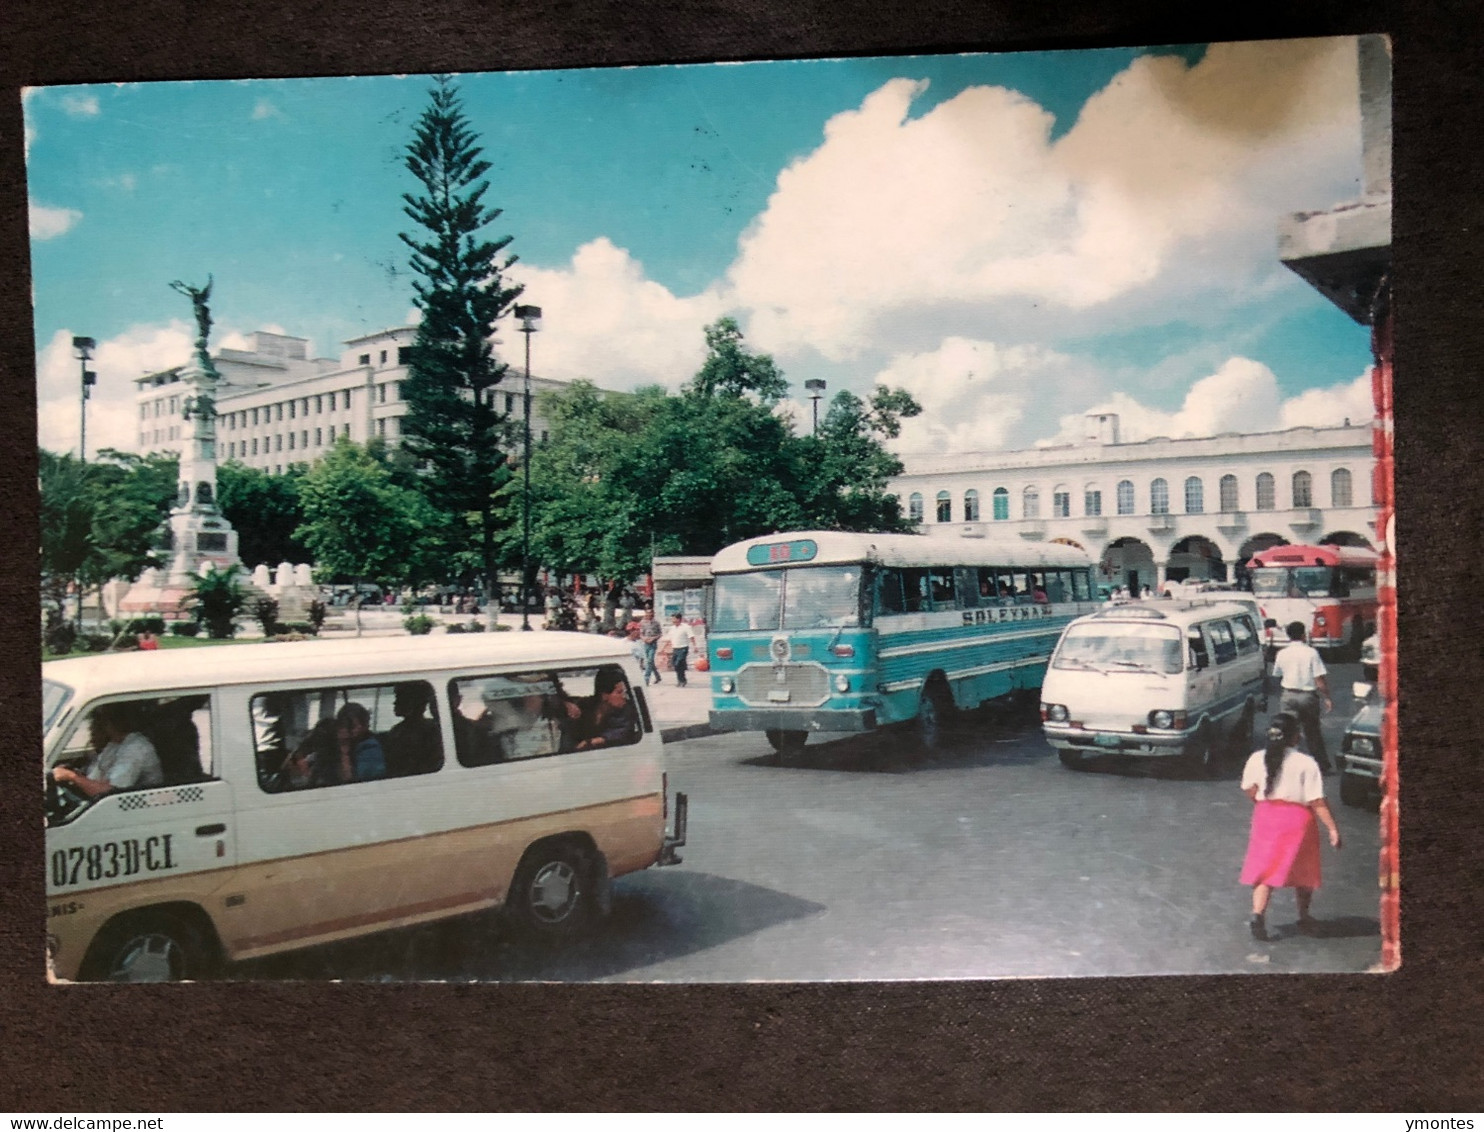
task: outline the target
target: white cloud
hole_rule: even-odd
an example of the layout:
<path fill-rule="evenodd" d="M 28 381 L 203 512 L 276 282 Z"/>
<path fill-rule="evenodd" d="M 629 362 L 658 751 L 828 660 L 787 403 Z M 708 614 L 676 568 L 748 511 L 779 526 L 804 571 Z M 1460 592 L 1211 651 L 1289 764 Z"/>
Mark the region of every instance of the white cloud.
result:
<path fill-rule="evenodd" d="M 29 217 L 30 237 L 35 240 L 48 240 L 64 234 L 77 224 L 83 217 L 83 213 L 77 210 L 63 207 L 51 207 L 32 201 L 29 206 Z"/>
<path fill-rule="evenodd" d="M 532 343 L 532 373 L 565 380 L 586 379 L 611 388 L 627 389 L 655 382 L 673 387 L 695 374 L 705 355 L 703 327 L 725 311 L 715 293 L 680 299 L 663 286 L 646 278 L 641 264 L 604 237 L 579 247 L 568 266 L 552 270 L 521 263 L 517 280 L 526 286 L 521 301 L 542 307 L 545 315 Z M 500 357 L 505 361 L 522 365 L 524 345 L 517 334 L 507 329 Z"/>
<path fill-rule="evenodd" d="M 177 319 L 166 325 L 141 325 L 99 343 L 89 364 L 98 377 L 88 403 L 87 444 L 90 455 L 104 446 L 135 451 L 139 429 L 134 378 L 185 363 L 195 340 L 195 327 Z M 37 357 L 38 395 L 38 444 L 52 451 L 76 453 L 79 427 L 81 364 L 71 346 L 74 330 L 58 330 Z M 213 336 L 215 345 L 243 349 L 249 344 L 244 334 L 230 329 Z"/>
<path fill-rule="evenodd" d="M 1077 443 L 1085 430 L 1084 413 L 1111 412 L 1119 415 L 1120 438 L 1127 443 L 1161 436 L 1173 438 L 1211 436 L 1226 432 L 1256 433 L 1303 426 L 1329 427 L 1369 421 L 1373 415 L 1369 375 L 1325 389 L 1311 389 L 1285 401 L 1273 372 L 1264 363 L 1233 356 L 1214 373 L 1193 383 L 1178 410 L 1168 412 L 1145 406 L 1123 391 L 1089 405 L 1082 411 L 1063 415 L 1052 443 Z"/>
<path fill-rule="evenodd" d="M 73 117 L 94 117 L 100 114 L 100 104 L 96 95 L 90 94 L 71 93 L 62 96 L 60 104 L 65 113 Z"/>
<path fill-rule="evenodd" d="M 280 118 L 284 116 L 282 112 L 276 105 L 266 98 L 261 98 L 256 101 L 250 117 L 255 121 L 273 118 Z"/>
<path fill-rule="evenodd" d="M 1218 289 L 1227 295 L 1260 285 L 1276 271 L 1273 228 L 1282 212 L 1334 200 L 1356 187 L 1359 135 L 1353 40 L 1214 45 L 1194 68 L 1173 57 L 1141 57 L 1088 102 L 1072 129 L 1052 143 L 1050 114 L 1017 92 L 991 87 L 969 88 L 916 118 L 908 117 L 925 84 L 896 78 L 826 125 L 824 143 L 781 173 L 767 207 L 743 237 L 728 279 L 733 303 L 752 312 L 750 332 L 775 352 L 811 347 L 830 359 L 847 359 L 902 333 L 904 313 L 920 324 L 946 324 L 946 332 L 1002 338 L 1007 313 L 1036 305 L 1058 319 L 1153 290 L 1164 300 Z"/>

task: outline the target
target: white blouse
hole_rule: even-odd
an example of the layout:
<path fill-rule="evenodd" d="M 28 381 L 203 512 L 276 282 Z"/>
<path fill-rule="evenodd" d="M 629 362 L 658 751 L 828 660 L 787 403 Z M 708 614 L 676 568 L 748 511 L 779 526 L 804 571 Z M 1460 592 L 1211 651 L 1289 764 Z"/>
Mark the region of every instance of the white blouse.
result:
<path fill-rule="evenodd" d="M 1256 787 L 1258 800 L 1279 800 L 1307 805 L 1324 797 L 1323 780 L 1319 766 L 1311 756 L 1291 747 L 1285 754 L 1272 793 L 1265 793 L 1267 775 L 1264 750 L 1254 751 L 1246 762 L 1241 781 L 1242 790 Z"/>

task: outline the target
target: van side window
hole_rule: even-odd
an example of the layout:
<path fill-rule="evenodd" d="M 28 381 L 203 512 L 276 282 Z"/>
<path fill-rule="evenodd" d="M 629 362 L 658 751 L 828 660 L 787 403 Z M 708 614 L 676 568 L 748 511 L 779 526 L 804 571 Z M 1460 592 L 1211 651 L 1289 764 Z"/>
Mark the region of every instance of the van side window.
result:
<path fill-rule="evenodd" d="M 1244 655 L 1256 652 L 1260 647 L 1254 626 L 1250 617 L 1246 615 L 1237 615 L 1230 623 L 1238 653 Z"/>
<path fill-rule="evenodd" d="M 442 739 L 433 689 L 426 681 L 405 681 L 391 684 L 273 691 L 256 694 L 249 700 L 259 785 L 268 792 L 343 785 L 374 780 L 432 773 L 443 765 Z"/>
<path fill-rule="evenodd" d="M 474 767 L 638 743 L 642 728 L 625 672 L 617 666 L 607 665 L 597 668 L 550 670 L 459 678 L 449 682 L 448 691 L 458 759 L 461 765 Z"/>
<path fill-rule="evenodd" d="M 1230 627 L 1225 620 L 1209 622 L 1206 627 L 1211 637 L 1216 663 L 1219 665 L 1228 663 L 1236 659 L 1238 650 Z"/>
<path fill-rule="evenodd" d="M 1191 625 L 1187 631 L 1187 642 L 1190 669 L 1198 669 L 1208 667 L 1210 663 L 1209 656 L 1204 637 L 1199 626 Z"/>
<path fill-rule="evenodd" d="M 56 763 L 69 766 L 88 777 L 111 784 L 118 790 L 146 789 L 199 782 L 212 778 L 212 731 L 209 693 L 197 693 L 124 701 L 99 703 L 78 718 Z"/>

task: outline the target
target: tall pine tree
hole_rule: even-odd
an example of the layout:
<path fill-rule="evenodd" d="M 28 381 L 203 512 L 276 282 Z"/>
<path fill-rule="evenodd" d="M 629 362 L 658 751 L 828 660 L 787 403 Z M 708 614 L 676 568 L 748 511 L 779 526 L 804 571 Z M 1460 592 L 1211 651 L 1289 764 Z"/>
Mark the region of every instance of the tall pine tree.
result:
<path fill-rule="evenodd" d="M 408 407 L 403 422 L 403 445 L 425 471 L 430 502 L 448 515 L 454 550 L 473 550 L 483 564 L 488 586 L 493 589 L 496 566 L 497 491 L 513 474 L 502 447 L 506 429 L 504 414 L 497 411 L 494 389 L 509 368 L 494 359 L 489 341 L 495 324 L 522 290 L 503 279 L 517 257 L 499 258 L 512 238 L 486 239 L 480 233 L 502 213 L 482 203 L 489 186 L 483 177 L 490 167 L 465 116 L 455 83 L 449 76 L 435 76 L 428 107 L 419 119 L 404 164 L 423 186 L 421 194 L 404 194 L 404 211 L 422 230 L 399 236 L 412 250 L 415 302 L 422 314 L 402 391 Z"/>

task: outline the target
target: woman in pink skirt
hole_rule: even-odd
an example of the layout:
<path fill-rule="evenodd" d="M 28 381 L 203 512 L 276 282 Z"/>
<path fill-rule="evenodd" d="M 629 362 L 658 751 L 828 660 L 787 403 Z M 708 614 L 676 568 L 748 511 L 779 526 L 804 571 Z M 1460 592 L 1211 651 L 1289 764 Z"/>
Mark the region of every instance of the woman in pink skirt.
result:
<path fill-rule="evenodd" d="M 1273 887 L 1294 887 L 1299 919 L 1297 928 L 1301 934 L 1316 934 L 1309 910 L 1313 893 L 1321 884 L 1320 849 L 1316 818 L 1325 825 L 1332 848 L 1340 849 L 1341 836 L 1324 796 L 1321 770 L 1314 758 L 1294 748 L 1299 732 L 1299 719 L 1290 713 L 1279 713 L 1270 720 L 1265 749 L 1252 753 L 1245 766 L 1240 786 L 1255 805 L 1240 882 L 1253 886 L 1251 928 L 1254 939 L 1268 940 L 1265 913 Z"/>

